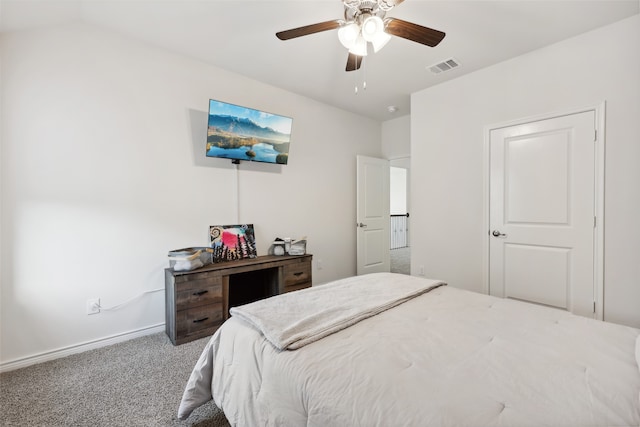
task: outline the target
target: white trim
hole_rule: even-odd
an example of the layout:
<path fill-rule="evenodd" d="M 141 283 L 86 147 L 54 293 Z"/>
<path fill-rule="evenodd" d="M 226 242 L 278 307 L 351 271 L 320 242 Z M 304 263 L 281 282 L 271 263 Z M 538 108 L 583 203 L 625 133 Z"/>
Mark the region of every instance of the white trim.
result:
<path fill-rule="evenodd" d="M 597 220 L 596 224 L 595 237 L 596 246 L 594 252 L 594 276 L 595 280 L 594 289 L 594 296 L 596 299 L 596 309 L 595 318 L 599 320 L 605 320 L 604 305 L 604 235 L 605 221 L 604 223 L 605 214 L 604 210 L 605 190 L 605 166 L 606 112 L 606 101 L 602 101 L 595 109 L 596 116 L 595 123 L 597 134 L 596 148 L 595 157 L 596 178 L 595 187 L 595 203 L 594 210 Z"/>
<path fill-rule="evenodd" d="M 490 243 L 489 236 L 490 223 L 489 194 L 490 182 L 489 178 L 490 172 L 490 145 L 491 131 L 498 128 L 497 126 L 485 126 L 483 133 L 484 137 L 483 146 L 483 219 L 482 240 L 483 244 L 482 259 L 482 292 L 489 295 L 489 247 Z"/>
<path fill-rule="evenodd" d="M 165 323 L 161 323 L 132 331 L 122 333 L 58 349 L 6 362 L 0 363 L 0 373 L 6 372 L 53 360 L 79 353 L 107 346 L 164 331 L 165 329 Z"/>
<path fill-rule="evenodd" d="M 485 294 L 489 294 L 489 214 L 489 185 L 490 163 L 490 145 L 491 131 L 506 127 L 515 126 L 536 121 L 547 120 L 557 117 L 571 115 L 589 111 L 595 111 L 595 121 L 594 125 L 597 132 L 597 139 L 595 151 L 595 202 L 594 211 L 597 221 L 594 233 L 594 295 L 596 306 L 595 319 L 604 320 L 604 222 L 605 140 L 606 136 L 605 125 L 606 100 L 602 102 L 594 106 L 558 111 L 530 117 L 518 119 L 491 125 L 486 125 L 483 132 L 484 136 L 483 147 L 483 244 L 483 278 L 482 289 Z"/>
<path fill-rule="evenodd" d="M 532 122 L 546 120 L 564 116 L 572 115 L 595 110 L 597 118 L 599 109 L 605 105 L 605 101 L 600 103 L 600 104 L 565 110 L 558 110 L 543 114 L 527 117 L 525 117 L 508 121 L 485 126 L 485 131 L 520 125 Z"/>

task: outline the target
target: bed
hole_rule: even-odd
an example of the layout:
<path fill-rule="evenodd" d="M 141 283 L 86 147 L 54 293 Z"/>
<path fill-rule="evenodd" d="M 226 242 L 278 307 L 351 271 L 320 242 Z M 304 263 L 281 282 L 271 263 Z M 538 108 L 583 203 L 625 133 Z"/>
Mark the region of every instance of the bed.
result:
<path fill-rule="evenodd" d="M 575 427 L 640 426 L 640 330 L 573 315 L 565 311 L 461 290 L 437 281 L 390 273 L 378 273 L 346 279 L 234 308 L 231 316 L 208 342 L 188 381 L 177 415 L 185 420 L 193 410 L 213 398 L 232 426 L 567 426 Z"/>

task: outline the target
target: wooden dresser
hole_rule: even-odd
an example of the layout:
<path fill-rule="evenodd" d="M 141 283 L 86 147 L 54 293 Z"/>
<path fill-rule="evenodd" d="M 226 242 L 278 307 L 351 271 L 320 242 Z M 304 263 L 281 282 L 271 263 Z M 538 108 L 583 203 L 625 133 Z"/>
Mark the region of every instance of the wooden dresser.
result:
<path fill-rule="evenodd" d="M 217 329 L 229 316 L 229 308 L 283 293 L 310 287 L 312 283 L 311 254 L 299 256 L 260 256 L 256 258 L 212 264 L 192 271 L 174 271 L 170 268 L 165 269 L 166 321 L 166 332 L 173 344 L 177 345 L 213 334 Z"/>

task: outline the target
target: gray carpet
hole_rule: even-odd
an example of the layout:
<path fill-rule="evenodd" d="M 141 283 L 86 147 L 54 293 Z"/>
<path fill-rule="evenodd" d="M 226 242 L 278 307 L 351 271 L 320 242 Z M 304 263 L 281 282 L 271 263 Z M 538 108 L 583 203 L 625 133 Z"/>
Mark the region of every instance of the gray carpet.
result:
<path fill-rule="evenodd" d="M 410 247 L 404 247 L 390 250 L 390 271 L 394 273 L 399 273 L 403 274 L 410 275 Z"/>
<path fill-rule="evenodd" d="M 203 339 L 174 347 L 164 333 L 158 333 L 121 343 L 21 369 L 0 374 L 0 426 L 127 426 L 162 426 L 229 427 L 228 421 L 212 401 L 198 409 L 185 421 L 177 420 L 176 414 L 183 391 L 190 374 L 208 339 Z"/>

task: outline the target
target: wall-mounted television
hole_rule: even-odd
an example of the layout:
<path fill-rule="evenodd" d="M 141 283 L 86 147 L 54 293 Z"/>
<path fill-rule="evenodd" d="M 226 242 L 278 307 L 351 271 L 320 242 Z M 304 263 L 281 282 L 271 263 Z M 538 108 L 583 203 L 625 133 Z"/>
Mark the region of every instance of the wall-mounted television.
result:
<path fill-rule="evenodd" d="M 235 162 L 241 160 L 281 164 L 286 165 L 288 161 L 292 123 L 292 118 L 287 117 L 211 99 L 209 102 L 206 156 L 231 159 Z"/>

